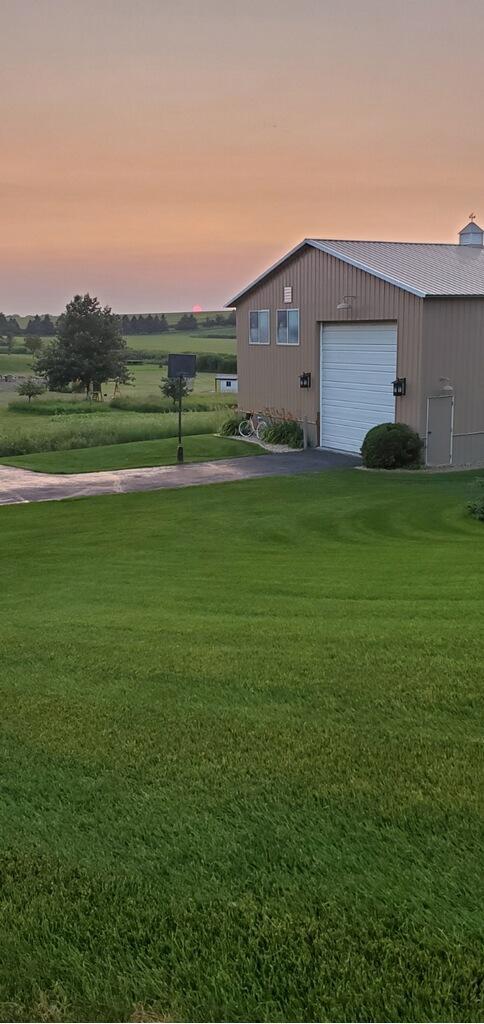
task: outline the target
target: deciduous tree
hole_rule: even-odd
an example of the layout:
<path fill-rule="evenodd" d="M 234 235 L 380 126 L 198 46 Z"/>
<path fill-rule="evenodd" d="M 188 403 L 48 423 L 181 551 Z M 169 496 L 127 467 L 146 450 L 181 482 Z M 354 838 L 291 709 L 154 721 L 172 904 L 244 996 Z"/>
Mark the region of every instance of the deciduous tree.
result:
<path fill-rule="evenodd" d="M 45 386 L 32 378 L 30 378 L 18 384 L 17 393 L 21 396 L 27 397 L 30 405 L 32 397 L 38 397 L 46 391 Z"/>
<path fill-rule="evenodd" d="M 191 383 L 187 378 L 181 377 L 177 377 L 173 378 L 167 378 L 160 383 L 160 388 L 164 396 L 172 399 L 175 408 L 178 404 L 180 397 L 185 397 L 190 394 L 193 388 Z"/>
<path fill-rule="evenodd" d="M 24 341 L 25 348 L 33 355 L 39 352 L 43 348 L 42 340 L 40 337 L 33 335 L 26 335 Z"/>
<path fill-rule="evenodd" d="M 49 344 L 48 348 L 37 356 L 34 369 L 49 382 L 50 389 L 58 389 L 63 386 L 77 382 L 82 384 L 87 396 L 91 390 L 100 390 L 102 384 L 111 379 L 118 378 L 121 383 L 129 383 L 130 376 L 127 366 L 127 353 L 126 342 L 121 333 L 118 319 L 108 306 L 102 307 L 96 297 L 75 295 L 57 322 L 57 337 Z"/>

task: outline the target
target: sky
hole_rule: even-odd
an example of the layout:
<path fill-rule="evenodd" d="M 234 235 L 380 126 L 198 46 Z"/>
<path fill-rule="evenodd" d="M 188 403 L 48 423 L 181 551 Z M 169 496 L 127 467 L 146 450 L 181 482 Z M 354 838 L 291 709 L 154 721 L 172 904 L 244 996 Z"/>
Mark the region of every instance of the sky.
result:
<path fill-rule="evenodd" d="M 0 0 L 1 61 L 0 66 L 0 309 L 7 313 L 59 312 L 74 293 L 89 291 L 121 313 L 217 308 L 305 236 L 453 242 L 472 210 L 484 222 L 484 136 L 482 128 L 484 0 L 21 0 Z"/>

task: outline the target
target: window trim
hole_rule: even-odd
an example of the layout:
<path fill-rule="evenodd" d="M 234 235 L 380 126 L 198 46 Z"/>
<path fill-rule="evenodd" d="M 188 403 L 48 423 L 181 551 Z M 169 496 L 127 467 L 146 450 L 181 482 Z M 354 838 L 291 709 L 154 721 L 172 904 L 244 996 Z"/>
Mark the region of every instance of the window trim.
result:
<path fill-rule="evenodd" d="M 300 344 L 300 307 L 291 307 L 287 306 L 286 308 L 278 309 L 276 311 L 276 344 L 282 347 L 298 347 Z M 284 313 L 288 314 L 292 311 L 296 311 L 298 314 L 298 338 L 297 342 L 292 342 L 288 340 L 284 341 L 279 341 L 278 336 L 278 313 Z M 287 315 L 287 325 L 286 329 L 287 335 L 287 339 L 289 339 L 289 319 Z"/>
<path fill-rule="evenodd" d="M 262 345 L 263 346 L 270 345 L 271 341 L 271 324 L 270 309 L 253 309 L 249 311 L 248 334 L 248 344 L 258 346 Z M 267 313 L 268 323 L 268 340 L 263 342 L 259 341 L 251 341 L 251 332 L 250 319 L 252 313 L 257 313 L 258 315 L 261 313 Z"/>

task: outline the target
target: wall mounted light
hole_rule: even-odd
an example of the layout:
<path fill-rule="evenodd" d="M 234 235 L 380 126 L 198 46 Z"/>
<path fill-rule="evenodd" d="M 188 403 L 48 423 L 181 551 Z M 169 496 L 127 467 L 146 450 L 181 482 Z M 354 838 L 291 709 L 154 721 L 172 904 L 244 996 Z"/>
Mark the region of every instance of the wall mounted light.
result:
<path fill-rule="evenodd" d="M 300 388 L 305 389 L 309 389 L 311 386 L 311 372 L 305 372 L 300 375 L 299 380 L 299 384 Z"/>
<path fill-rule="evenodd" d="M 401 377 L 393 381 L 393 395 L 396 397 L 400 397 L 405 396 L 406 392 L 406 377 Z"/>

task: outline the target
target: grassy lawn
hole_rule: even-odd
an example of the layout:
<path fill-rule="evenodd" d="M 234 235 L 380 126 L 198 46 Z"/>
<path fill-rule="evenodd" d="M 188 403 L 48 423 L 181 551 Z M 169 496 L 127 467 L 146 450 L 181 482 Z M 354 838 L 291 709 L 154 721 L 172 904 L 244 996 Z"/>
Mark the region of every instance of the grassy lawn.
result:
<path fill-rule="evenodd" d="M 2 631 L 1 713 L 3 784 L 0 812 L 0 1017 L 7 1020 L 51 1020 L 463 1021 L 484 1019 L 477 978 L 482 975 L 482 915 L 478 900 L 482 869 L 481 784 L 484 527 L 465 515 L 468 474 L 388 476 L 346 471 L 151 494 L 137 494 L 2 508 Z"/>
<path fill-rule="evenodd" d="M 40 472 L 63 474 L 168 465 L 176 465 L 177 441 L 175 437 L 160 440 L 133 442 L 61 451 L 37 453 L 14 457 L 0 458 L 1 464 L 7 464 Z M 184 448 L 185 462 L 194 462 L 232 458 L 261 454 L 265 451 L 257 445 L 246 445 L 232 439 L 208 435 L 190 436 L 184 438 Z"/>

